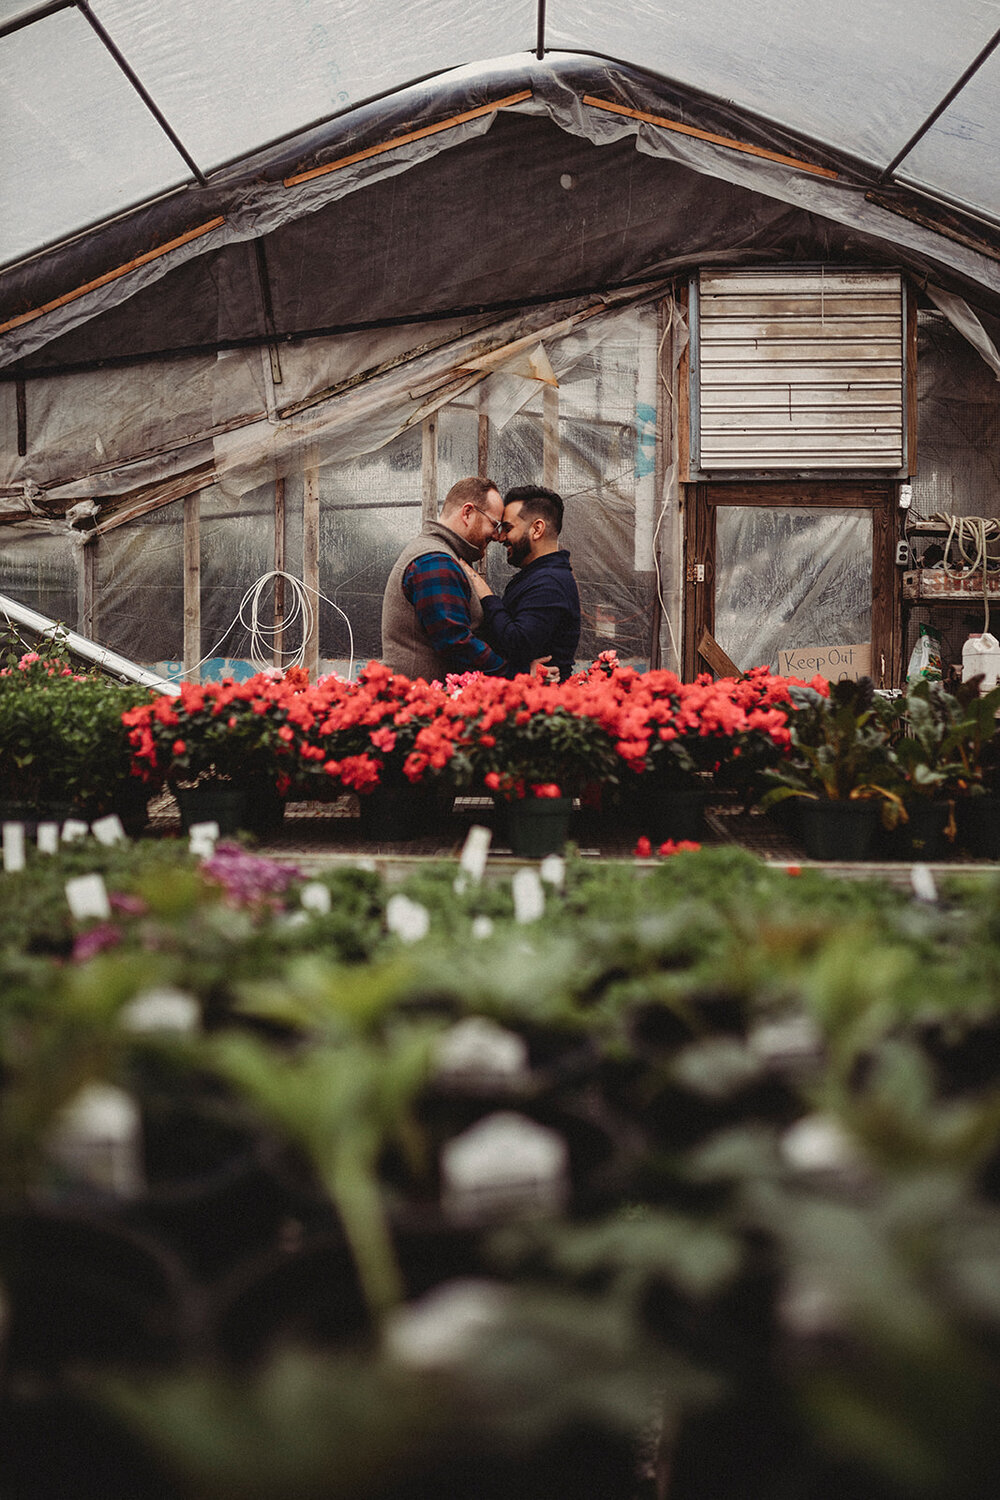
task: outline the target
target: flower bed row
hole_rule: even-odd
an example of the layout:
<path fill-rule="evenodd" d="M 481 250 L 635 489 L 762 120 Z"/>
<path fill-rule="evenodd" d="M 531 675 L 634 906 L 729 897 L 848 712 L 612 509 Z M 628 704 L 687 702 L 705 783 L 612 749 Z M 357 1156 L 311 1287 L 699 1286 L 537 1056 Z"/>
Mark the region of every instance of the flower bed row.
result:
<path fill-rule="evenodd" d="M 933 803 L 939 837 L 953 842 L 966 809 L 964 838 L 973 838 L 996 785 L 1000 688 L 981 696 L 975 682 L 949 693 L 940 682 L 921 681 L 899 696 L 875 695 L 871 683 L 805 683 L 757 668 L 740 678 L 680 680 L 671 672 L 624 668 L 610 651 L 560 685 L 526 675 L 510 680 L 470 675 L 440 683 L 408 680 L 373 661 L 352 681 L 331 677 L 312 685 L 300 668 L 238 682 L 182 683 L 176 696 L 161 696 L 75 673 L 62 662 L 30 654 L 0 673 L 0 757 L 6 797 L 22 802 L 77 802 L 99 812 L 109 810 L 131 785 L 147 795 L 167 784 L 175 789 L 213 781 L 255 787 L 258 803 L 267 791 L 313 799 L 382 789 L 429 794 L 439 805 L 458 794 L 491 794 L 501 802 L 564 797 L 613 809 L 656 839 L 689 836 L 683 827 L 657 826 L 656 802 L 726 790 L 769 806 L 806 802 L 862 805 L 888 829 L 920 822 Z"/>
<path fill-rule="evenodd" d="M 330 677 L 312 686 L 295 670 L 276 680 L 263 674 L 242 683 L 181 684 L 179 695 L 139 705 L 126 714 L 135 771 L 152 783 L 203 776 L 275 775 L 283 789 L 325 786 L 365 793 L 377 785 L 435 786 L 456 792 L 488 790 L 513 801 L 527 796 L 582 795 L 591 786 L 616 786 L 638 777 L 673 786 L 742 758 L 748 775 L 788 744 L 791 682 L 760 668 L 742 678 L 684 684 L 669 671 L 640 672 L 620 666 L 610 654 L 562 684 L 551 685 L 528 675 L 509 680 L 474 675 L 446 683 L 411 681 L 371 662 L 353 683 Z"/>
<path fill-rule="evenodd" d="M 455 886 L 454 863 L 428 866 L 399 886 L 346 867 L 309 882 L 294 869 L 223 845 L 203 864 L 168 840 L 107 849 L 85 839 L 0 880 L 0 1274 L 5 1318 L 0 1390 L 5 1495 L 230 1500 L 375 1500 L 379 1497 L 631 1500 L 769 1500 L 843 1492 L 864 1500 L 982 1500 L 1000 1485 L 1000 1183 L 997 881 L 991 878 L 919 904 L 880 884 L 769 870 L 732 848 L 680 854 L 642 872 L 570 860 L 527 913 L 515 881 Z M 63 895 L 66 880 L 100 873 L 112 916 L 74 920 Z"/>

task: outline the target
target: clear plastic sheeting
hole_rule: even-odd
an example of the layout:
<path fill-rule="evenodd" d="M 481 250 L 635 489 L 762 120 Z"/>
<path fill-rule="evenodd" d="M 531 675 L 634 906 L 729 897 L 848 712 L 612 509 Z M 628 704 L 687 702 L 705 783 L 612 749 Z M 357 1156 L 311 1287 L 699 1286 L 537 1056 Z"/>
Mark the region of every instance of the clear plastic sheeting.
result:
<path fill-rule="evenodd" d="M 945 7 L 932 0 L 870 0 L 865 5 L 814 0 L 767 0 L 751 7 L 742 0 L 703 0 L 695 7 L 686 0 L 631 0 L 628 5 L 607 5 L 598 0 L 549 0 L 546 29 L 550 45 L 640 61 L 646 68 L 749 110 L 881 167 L 885 166 L 941 100 L 1000 24 L 1000 10 L 991 0 L 953 0 Z M 995 117 L 986 128 L 995 133 L 999 125 Z"/>
<path fill-rule="evenodd" d="M 70 8 L 0 40 L 0 210 L 0 264 L 173 188 L 190 177 L 190 170 L 80 13 Z"/>
<path fill-rule="evenodd" d="M 531 42 L 536 7 L 528 0 L 515 0 L 503 6 L 471 6 L 452 0 L 421 0 L 417 6 L 369 0 L 185 0 L 98 0 L 95 11 L 204 171 L 365 100 L 479 57 L 499 55 Z"/>
<path fill-rule="evenodd" d="M 764 663 L 779 671 L 779 651 L 821 646 L 855 646 L 871 642 L 872 524 L 870 515 L 856 511 L 791 507 L 764 509 L 756 507 L 717 507 L 715 639 L 742 671 Z"/>
<path fill-rule="evenodd" d="M 3 540 L 0 593 L 72 629 L 79 621 L 79 585 L 81 573 L 81 558 L 79 549 L 67 535 L 39 529 L 29 524 L 22 524 L 15 529 L 5 528 Z M 6 628 L 6 617 L 0 611 L 0 629 Z"/>
<path fill-rule="evenodd" d="M 655 516 L 636 505 L 636 495 L 648 478 L 638 438 L 643 394 L 653 375 L 643 366 L 656 359 L 655 306 L 614 313 L 546 346 L 559 377 L 557 430 L 558 488 L 566 503 L 562 544 L 569 550 L 582 599 L 581 663 L 612 646 L 623 660 L 649 665 L 653 628 L 653 601 L 647 575 L 635 571 L 638 523 L 649 528 L 641 546 L 651 549 Z M 412 426 L 375 450 L 337 461 L 333 449 L 318 465 L 320 512 L 319 636 L 321 661 L 340 670 L 380 655 L 381 602 L 387 576 L 403 543 L 420 529 L 425 482 L 423 434 Z M 176 501 L 102 535 L 97 544 L 95 630 L 102 643 L 140 662 L 178 671 L 183 649 L 183 501 Z M 216 485 L 200 495 L 201 617 L 200 651 L 208 674 L 260 653 L 249 635 L 250 605 L 239 622 L 241 601 L 275 563 L 275 487 L 271 483 L 237 493 Z M 507 373 L 505 381 L 519 380 L 525 391 L 521 403 L 491 403 L 489 379 L 441 408 L 437 418 L 436 489 L 438 504 L 454 481 L 478 470 L 483 417 L 487 434 L 486 471 L 502 489 L 541 479 L 547 456 L 540 383 Z M 285 571 L 303 577 L 303 473 L 294 469 L 283 484 Z M 500 547 L 489 548 L 488 576 L 499 593 L 512 575 Z M 266 584 L 258 596 L 261 623 L 274 624 L 274 585 Z M 301 624 L 287 629 L 282 643 L 287 661 L 302 642 Z"/>
<path fill-rule="evenodd" d="M 1000 217 L 1000 176 L 995 169 L 1000 150 L 1000 56 L 995 52 L 966 85 L 955 103 L 951 104 L 909 154 L 897 174 L 900 181 L 925 188 L 965 207 L 971 212 L 991 214 L 995 223 Z M 990 25 L 1000 25 L 1000 15 L 995 10 Z"/>
<path fill-rule="evenodd" d="M 921 515 L 997 515 L 1000 492 L 1000 382 L 950 322 L 937 312 L 924 312 L 919 319 L 917 375 L 918 417 L 917 470 L 913 478 L 913 510 Z"/>

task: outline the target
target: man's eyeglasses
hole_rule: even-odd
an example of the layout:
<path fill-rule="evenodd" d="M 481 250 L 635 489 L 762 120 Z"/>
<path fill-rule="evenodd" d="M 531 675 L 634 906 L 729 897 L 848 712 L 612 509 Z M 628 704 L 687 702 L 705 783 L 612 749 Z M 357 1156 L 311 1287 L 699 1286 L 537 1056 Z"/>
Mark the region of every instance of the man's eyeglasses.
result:
<path fill-rule="evenodd" d="M 505 523 L 501 520 L 496 520 L 480 507 L 473 504 L 473 508 L 491 522 L 491 526 L 494 533 L 498 537 L 505 534 L 503 530 Z"/>

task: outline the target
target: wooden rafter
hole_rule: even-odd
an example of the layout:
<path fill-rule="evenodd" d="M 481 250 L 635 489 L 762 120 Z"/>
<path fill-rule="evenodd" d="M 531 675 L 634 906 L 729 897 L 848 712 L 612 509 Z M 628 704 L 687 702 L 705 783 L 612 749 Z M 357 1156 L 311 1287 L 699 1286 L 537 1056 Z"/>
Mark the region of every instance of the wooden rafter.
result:
<path fill-rule="evenodd" d="M 411 131 L 325 164 L 292 175 L 282 180 L 287 189 L 415 141 L 449 129 L 469 121 L 525 101 L 533 96 L 529 88 L 484 105 L 460 113 L 445 120 Z"/>
<path fill-rule="evenodd" d="M 584 104 L 708 142 L 716 145 L 792 167 L 812 174 L 835 180 L 839 176 L 836 171 L 790 155 L 775 152 L 762 147 L 690 126 L 680 122 L 588 95 L 583 95 Z"/>

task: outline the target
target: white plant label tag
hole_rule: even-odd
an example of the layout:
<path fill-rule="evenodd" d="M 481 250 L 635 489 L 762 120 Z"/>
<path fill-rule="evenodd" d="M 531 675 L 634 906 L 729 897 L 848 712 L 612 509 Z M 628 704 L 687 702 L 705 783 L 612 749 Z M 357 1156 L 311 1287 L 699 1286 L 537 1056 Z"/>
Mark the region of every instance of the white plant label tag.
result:
<path fill-rule="evenodd" d="M 542 881 L 557 889 L 561 889 L 565 881 L 565 861 L 563 857 L 557 854 L 549 854 L 542 860 L 539 870 L 539 874 Z"/>
<path fill-rule="evenodd" d="M 523 924 L 538 921 L 545 913 L 545 894 L 539 874 L 533 867 L 521 867 L 512 876 L 512 890 L 516 921 Z"/>
<path fill-rule="evenodd" d="M 69 879 L 66 883 L 65 888 L 67 900 L 73 917 L 78 921 L 93 919 L 108 921 L 112 915 L 103 878 L 98 872 Z"/>
<path fill-rule="evenodd" d="M 37 847 L 40 853 L 53 854 L 58 853 L 59 841 L 59 825 L 54 822 L 45 822 L 39 824 L 37 828 Z"/>
<path fill-rule="evenodd" d="M 386 922 L 389 931 L 394 933 L 404 942 L 414 942 L 423 939 L 427 934 L 430 924 L 430 914 L 422 904 L 413 901 L 401 892 L 390 897 L 386 907 Z"/>
<path fill-rule="evenodd" d="M 61 838 L 64 843 L 73 842 L 86 836 L 89 831 L 89 824 L 78 819 L 67 819 L 62 826 Z"/>
<path fill-rule="evenodd" d="M 123 1009 L 120 1015 L 120 1023 L 126 1030 L 136 1033 L 169 1033 L 185 1035 L 194 1033 L 199 1028 L 201 1014 L 198 1002 L 192 994 L 173 987 L 165 986 L 144 991 L 134 997 Z"/>
<path fill-rule="evenodd" d="M 108 846 L 125 843 L 127 840 L 123 825 L 117 814 L 112 813 L 95 821 L 91 825 L 91 830 L 96 839 L 103 845 Z"/>
<path fill-rule="evenodd" d="M 484 873 L 492 836 L 491 830 L 481 825 L 474 825 L 469 829 L 460 858 L 460 871 L 475 883 L 479 883 Z"/>
<path fill-rule="evenodd" d="M 307 911 L 319 915 L 327 915 L 331 909 L 331 899 L 329 889 L 320 882 L 310 882 L 302 888 L 300 898 L 302 907 Z"/>
<path fill-rule="evenodd" d="M 567 1146 L 564 1139 L 556 1132 L 514 1112 L 498 1112 L 482 1120 L 446 1144 L 441 1152 L 442 1207 L 452 1221 L 479 1222 L 500 1218 L 558 1212 L 565 1204 L 569 1187 Z"/>
<path fill-rule="evenodd" d="M 4 822 L 2 833 L 3 868 L 6 873 L 15 873 L 24 869 L 25 865 L 25 828 L 22 822 Z"/>
<path fill-rule="evenodd" d="M 75 1178 L 126 1198 L 136 1196 L 144 1187 L 141 1153 L 141 1124 L 139 1108 L 130 1095 L 115 1086 L 94 1082 L 85 1086 L 58 1117 L 49 1142 L 49 1155 Z"/>
<path fill-rule="evenodd" d="M 191 825 L 189 831 L 189 848 L 191 853 L 198 858 L 209 859 L 214 855 L 215 846 L 220 834 L 219 826 L 216 821 L 207 821 Z"/>
<path fill-rule="evenodd" d="M 911 885 L 916 899 L 929 903 L 936 903 L 939 895 L 937 885 L 932 871 L 926 864 L 916 863 L 911 870 Z"/>

